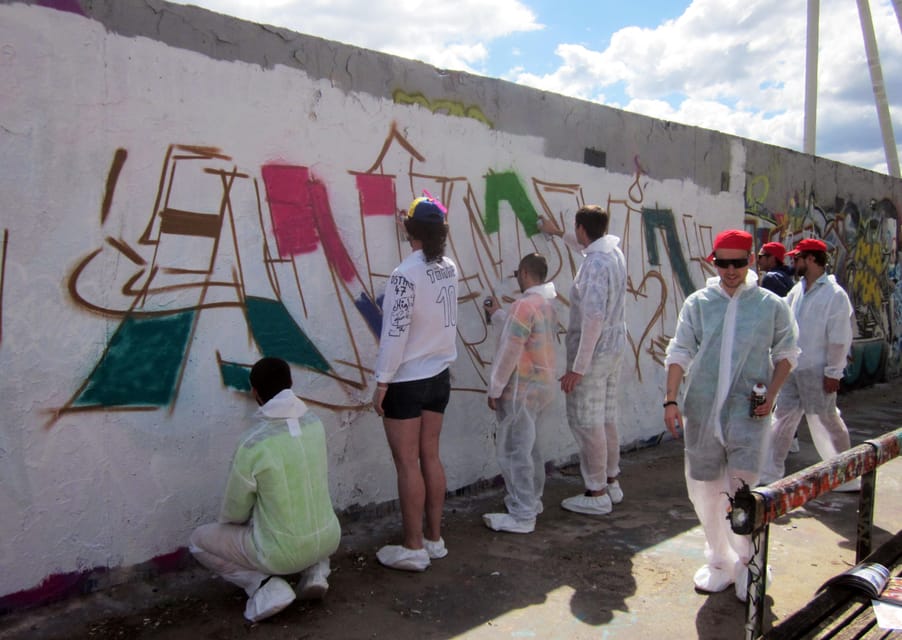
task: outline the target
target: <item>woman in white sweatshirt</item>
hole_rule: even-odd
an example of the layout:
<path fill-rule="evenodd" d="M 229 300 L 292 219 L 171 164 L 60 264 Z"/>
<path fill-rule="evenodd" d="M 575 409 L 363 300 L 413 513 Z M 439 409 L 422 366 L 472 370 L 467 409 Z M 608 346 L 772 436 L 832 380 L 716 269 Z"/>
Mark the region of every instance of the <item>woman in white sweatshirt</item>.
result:
<path fill-rule="evenodd" d="M 445 206 L 429 196 L 418 198 L 410 205 L 404 224 L 412 252 L 392 273 L 384 296 L 381 339 L 375 370 L 376 386 L 373 398 L 374 409 L 381 416 L 397 472 L 403 531 L 402 545 L 385 545 L 376 554 L 382 565 L 401 570 L 424 571 L 432 560 L 447 555 L 440 528 L 446 485 L 444 469 L 439 456 L 439 441 L 444 412 L 450 395 L 449 365 L 456 359 L 456 338 L 458 271 L 454 261 L 443 255 L 448 232 Z"/>

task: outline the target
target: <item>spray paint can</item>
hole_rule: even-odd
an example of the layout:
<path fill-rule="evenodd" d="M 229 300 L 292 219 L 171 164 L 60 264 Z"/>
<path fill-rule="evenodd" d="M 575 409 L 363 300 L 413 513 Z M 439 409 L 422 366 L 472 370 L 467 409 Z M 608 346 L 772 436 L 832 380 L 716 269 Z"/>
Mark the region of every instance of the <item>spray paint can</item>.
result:
<path fill-rule="evenodd" d="M 755 415 L 755 409 L 759 406 L 763 405 L 766 401 L 766 393 L 767 389 L 765 385 L 761 383 L 756 383 L 752 389 L 750 396 L 750 411 L 749 415 L 752 417 L 760 417 Z"/>
<path fill-rule="evenodd" d="M 542 233 L 543 238 L 548 242 L 550 242 L 552 238 L 551 234 L 543 230 Z M 539 228 L 544 229 L 545 220 L 543 216 L 539 216 L 538 220 L 539 222 Z"/>
<path fill-rule="evenodd" d="M 493 301 L 491 297 L 484 299 L 484 311 L 486 322 L 487 324 L 491 324 L 491 314 L 489 308 L 493 306 Z"/>

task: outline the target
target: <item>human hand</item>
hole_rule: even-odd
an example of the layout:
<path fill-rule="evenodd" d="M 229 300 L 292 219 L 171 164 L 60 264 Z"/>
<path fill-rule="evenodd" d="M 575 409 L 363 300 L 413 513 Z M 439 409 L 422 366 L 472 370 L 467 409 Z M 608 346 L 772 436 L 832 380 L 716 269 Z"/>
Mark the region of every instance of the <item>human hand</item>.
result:
<path fill-rule="evenodd" d="M 561 383 L 561 389 L 565 394 L 570 392 L 581 382 L 583 375 L 569 370 L 566 374 L 558 379 Z"/>
<path fill-rule="evenodd" d="M 497 399 L 489 396 L 487 399 L 488 407 L 490 409 L 494 411 L 497 407 Z"/>
<path fill-rule="evenodd" d="M 680 432 L 683 427 L 682 415 L 677 404 L 672 404 L 664 407 L 664 418 L 665 426 L 674 438 L 675 439 L 680 439 Z"/>
<path fill-rule="evenodd" d="M 539 217 L 537 223 L 540 232 L 551 235 L 563 236 L 563 231 L 557 226 L 552 218 Z"/>
<path fill-rule="evenodd" d="M 501 309 L 500 304 L 498 300 L 495 296 L 488 296 L 484 302 L 484 308 L 487 313 L 491 316 Z"/>
<path fill-rule="evenodd" d="M 380 387 L 377 383 L 377 386 L 374 392 L 372 401 L 373 407 L 375 411 L 380 417 L 384 416 L 384 411 L 382 407 L 382 404 L 387 391 L 387 387 Z"/>
<path fill-rule="evenodd" d="M 839 391 L 840 385 L 841 380 L 824 376 L 823 382 L 823 386 L 825 393 L 831 394 Z"/>
<path fill-rule="evenodd" d="M 771 396 L 770 392 L 765 395 L 765 401 L 754 409 L 754 415 L 757 417 L 763 417 L 769 415 L 774 408 L 775 398 Z"/>

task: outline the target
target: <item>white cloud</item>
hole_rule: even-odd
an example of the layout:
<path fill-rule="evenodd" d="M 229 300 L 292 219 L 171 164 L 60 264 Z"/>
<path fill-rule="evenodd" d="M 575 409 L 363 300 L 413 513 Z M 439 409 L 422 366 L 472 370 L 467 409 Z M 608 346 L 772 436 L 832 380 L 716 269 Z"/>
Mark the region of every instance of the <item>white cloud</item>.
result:
<path fill-rule="evenodd" d="M 578 44 L 559 43 L 555 53 L 562 60 L 556 71 L 538 76 L 526 70 L 513 70 L 506 76 L 515 82 L 586 99 L 597 99 L 602 90 L 622 84 L 629 102 L 621 108 L 673 121 L 710 128 L 795 149 L 802 147 L 805 71 L 806 3 L 781 0 L 695 0 L 679 18 L 664 22 L 655 29 L 625 28 L 614 34 L 606 51 L 594 51 Z M 886 171 L 856 3 L 845 0 L 821 0 L 819 40 L 818 153 L 878 170 Z M 870 0 L 889 103 L 902 104 L 902 39 L 890 0 Z M 902 135 L 902 113 L 893 112 L 896 138 Z M 871 146 L 851 145 L 856 135 Z"/>

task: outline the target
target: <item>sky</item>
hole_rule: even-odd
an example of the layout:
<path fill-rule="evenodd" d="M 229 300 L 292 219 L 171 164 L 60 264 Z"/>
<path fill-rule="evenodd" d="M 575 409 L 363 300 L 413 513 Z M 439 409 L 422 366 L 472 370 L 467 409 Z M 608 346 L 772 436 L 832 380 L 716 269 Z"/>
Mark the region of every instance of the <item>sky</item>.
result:
<path fill-rule="evenodd" d="M 461 70 L 502 79 L 670 121 L 712 129 L 800 151 L 803 145 L 807 1 L 789 0 L 454 0 L 175 0 L 233 16 L 422 61 L 443 69 Z M 867 62 L 856 0 L 820 0 L 819 65 L 816 153 L 820 156 L 887 174 L 888 170 Z M 897 16 L 891 0 L 869 0 L 898 156 L 902 156 L 902 19 Z"/>

